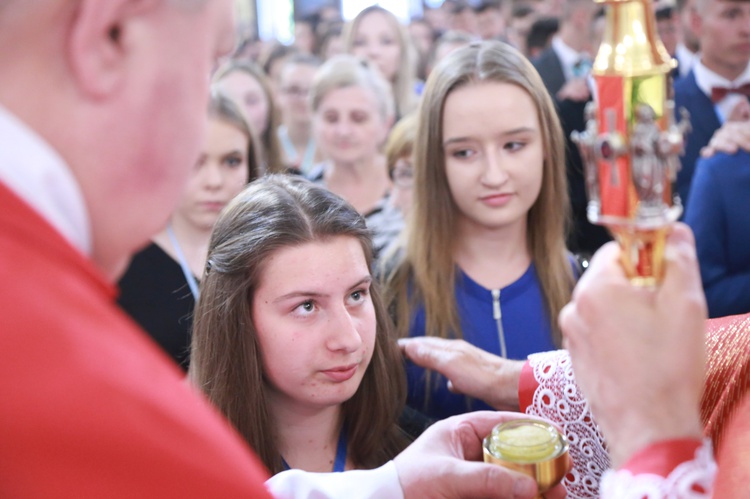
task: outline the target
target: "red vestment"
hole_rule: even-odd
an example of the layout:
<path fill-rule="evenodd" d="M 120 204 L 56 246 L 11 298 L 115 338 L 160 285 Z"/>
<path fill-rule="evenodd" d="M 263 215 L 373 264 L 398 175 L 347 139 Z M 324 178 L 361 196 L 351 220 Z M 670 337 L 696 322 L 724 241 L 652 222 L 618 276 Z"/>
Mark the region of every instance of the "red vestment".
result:
<path fill-rule="evenodd" d="M 0 497 L 129 497 L 269 497 L 264 485 L 267 475 L 261 464 L 218 413 L 183 381 L 181 374 L 146 336 L 114 304 L 115 289 L 87 259 L 25 203 L 0 183 L 0 402 Z"/>

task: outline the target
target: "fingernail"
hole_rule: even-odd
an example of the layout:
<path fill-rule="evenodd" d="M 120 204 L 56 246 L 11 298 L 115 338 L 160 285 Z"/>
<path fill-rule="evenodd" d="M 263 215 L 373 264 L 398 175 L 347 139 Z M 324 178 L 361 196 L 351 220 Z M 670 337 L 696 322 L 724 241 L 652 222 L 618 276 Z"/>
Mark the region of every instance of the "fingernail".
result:
<path fill-rule="evenodd" d="M 515 481 L 513 488 L 513 497 L 519 499 L 525 499 L 533 497 L 537 494 L 538 490 L 536 482 L 528 478 L 523 478 Z"/>

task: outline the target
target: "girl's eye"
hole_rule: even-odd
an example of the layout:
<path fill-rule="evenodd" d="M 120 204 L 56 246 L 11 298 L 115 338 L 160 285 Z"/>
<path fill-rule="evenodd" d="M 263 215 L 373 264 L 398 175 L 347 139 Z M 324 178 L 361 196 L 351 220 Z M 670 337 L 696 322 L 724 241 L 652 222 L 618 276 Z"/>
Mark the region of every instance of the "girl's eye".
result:
<path fill-rule="evenodd" d="M 474 156 L 476 152 L 470 149 L 459 149 L 451 152 L 450 155 L 451 156 L 458 159 L 468 159 Z"/>
<path fill-rule="evenodd" d="M 300 315 L 308 315 L 315 311 L 315 303 L 311 300 L 306 300 L 295 307 L 294 312 Z"/>
<path fill-rule="evenodd" d="M 334 113 L 328 113 L 324 115 L 324 121 L 330 124 L 334 124 L 338 122 L 338 115 Z"/>
<path fill-rule="evenodd" d="M 515 151 L 520 149 L 524 147 L 526 143 L 518 141 L 513 141 L 515 142 L 509 142 L 504 145 L 504 149 L 511 151 Z"/>
<path fill-rule="evenodd" d="M 362 288 L 364 289 L 359 289 L 355 291 L 350 294 L 350 298 L 353 303 L 359 303 L 364 301 L 368 293 L 368 289 Z"/>
<path fill-rule="evenodd" d="M 243 158 L 239 155 L 232 155 L 225 158 L 225 164 L 231 168 L 236 168 L 242 165 L 243 163 Z"/>

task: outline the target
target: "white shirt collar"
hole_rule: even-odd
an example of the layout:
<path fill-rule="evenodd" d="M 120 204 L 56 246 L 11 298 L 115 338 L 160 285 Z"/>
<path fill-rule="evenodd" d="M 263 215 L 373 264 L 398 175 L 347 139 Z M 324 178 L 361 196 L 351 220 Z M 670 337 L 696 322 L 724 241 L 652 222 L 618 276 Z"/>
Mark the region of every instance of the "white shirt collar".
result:
<path fill-rule="evenodd" d="M 675 52 L 675 57 L 679 63 L 679 75 L 682 77 L 686 76 L 693 67 L 699 58 L 698 54 L 691 51 L 682 43 L 678 43 Z"/>
<path fill-rule="evenodd" d="M 90 255 L 92 249 L 90 224 L 84 199 L 74 175 L 57 152 L 29 127 L 0 104 L 0 181 L 32 207 L 55 228 L 75 247 L 85 254 Z"/>
<path fill-rule="evenodd" d="M 733 88 L 746 83 L 750 83 L 750 63 L 745 69 L 735 80 L 731 81 L 708 69 L 699 58 L 695 63 L 693 69 L 697 85 L 702 92 L 710 97 L 712 88 L 717 87 L 722 87 Z M 730 93 L 720 101 L 715 106 L 719 114 L 720 121 L 723 123 L 728 115 L 737 104 L 748 97 L 734 93 Z"/>
<path fill-rule="evenodd" d="M 560 60 L 566 80 L 573 78 L 573 66 L 583 57 L 589 57 L 588 54 L 580 53 L 566 44 L 559 36 L 554 36 L 552 40 L 551 45 Z"/>

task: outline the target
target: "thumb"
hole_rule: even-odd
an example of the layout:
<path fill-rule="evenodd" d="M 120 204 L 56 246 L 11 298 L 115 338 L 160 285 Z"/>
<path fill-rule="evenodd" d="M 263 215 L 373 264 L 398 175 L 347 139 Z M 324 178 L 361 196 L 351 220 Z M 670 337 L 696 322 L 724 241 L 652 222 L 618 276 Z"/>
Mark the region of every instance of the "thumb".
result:
<path fill-rule="evenodd" d="M 683 294 L 687 292 L 696 291 L 702 294 L 702 286 L 694 239 L 692 232 L 688 226 L 682 223 L 676 223 L 668 237 L 664 253 L 665 267 L 665 276 L 661 288 L 665 296 L 673 296 Z"/>
<path fill-rule="evenodd" d="M 510 470 L 498 465 L 479 462 L 466 461 L 461 463 L 452 480 L 454 494 L 449 494 L 453 497 L 463 498 L 490 497 L 497 497 L 517 499 L 531 499 L 537 496 L 538 492 L 537 484 L 532 478 L 517 472 Z"/>

